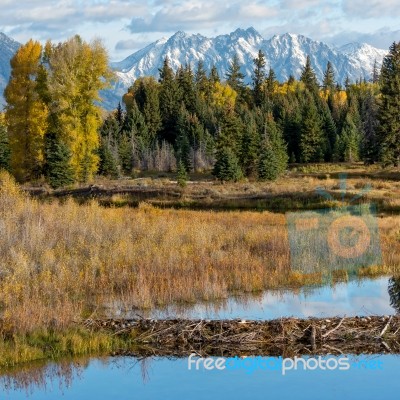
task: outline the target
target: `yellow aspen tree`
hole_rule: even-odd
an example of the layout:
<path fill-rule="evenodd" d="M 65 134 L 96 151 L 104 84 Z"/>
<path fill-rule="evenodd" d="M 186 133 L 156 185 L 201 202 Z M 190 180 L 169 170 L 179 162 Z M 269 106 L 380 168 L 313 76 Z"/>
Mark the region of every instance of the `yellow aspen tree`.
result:
<path fill-rule="evenodd" d="M 233 89 L 227 84 L 223 84 L 219 82 L 215 82 L 213 86 L 212 91 L 212 95 L 211 101 L 212 105 L 218 108 L 222 109 L 226 109 L 233 110 L 235 106 L 237 96 L 237 92 Z"/>
<path fill-rule="evenodd" d="M 108 55 L 102 43 L 96 40 L 90 43 L 84 42 L 78 35 L 64 42 L 47 48 L 49 69 L 48 76 L 48 88 L 52 103 L 52 112 L 57 115 L 58 133 L 63 141 L 69 148 L 71 155 L 71 166 L 74 172 L 76 180 L 83 182 L 91 179 L 97 170 L 99 161 L 97 150 L 99 146 L 99 136 L 98 131 L 102 122 L 101 109 L 96 103 L 100 100 L 99 91 L 107 87 L 109 80 L 113 77 L 108 65 Z"/>
<path fill-rule="evenodd" d="M 11 76 L 4 93 L 7 104 L 5 116 L 9 138 L 11 153 L 11 168 L 16 178 L 21 181 L 31 180 L 40 177 L 44 161 L 44 137 L 47 127 L 47 123 L 48 109 L 41 99 L 37 91 L 37 78 L 41 60 L 42 48 L 39 42 L 31 40 L 21 47 L 11 60 Z"/>

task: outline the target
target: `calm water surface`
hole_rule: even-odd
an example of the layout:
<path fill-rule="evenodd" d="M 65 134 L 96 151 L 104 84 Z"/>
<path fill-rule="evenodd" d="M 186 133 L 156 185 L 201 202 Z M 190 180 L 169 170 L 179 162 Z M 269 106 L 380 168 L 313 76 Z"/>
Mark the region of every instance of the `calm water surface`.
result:
<path fill-rule="evenodd" d="M 284 377 L 281 370 L 268 370 L 258 369 L 253 372 L 243 369 L 218 371 L 188 370 L 188 359 L 153 358 L 140 361 L 134 358 L 114 358 L 65 361 L 57 364 L 32 365 L 0 374 L 0 399 L 75 399 L 172 399 L 255 399 L 375 399 L 398 398 L 400 391 L 400 357 L 392 355 L 350 356 L 351 362 L 377 360 L 382 363 L 380 370 L 366 365 L 352 364 L 350 369 L 345 371 L 338 370 L 288 371 Z M 295 291 L 269 291 L 255 297 L 237 297 L 212 305 L 200 305 L 183 309 L 172 308 L 154 313 L 154 317 L 223 318 L 270 319 L 286 316 L 309 317 L 395 314 L 400 294 L 390 295 L 388 289 L 390 281 L 387 277 L 374 280 L 366 280 L 340 284 L 330 287 L 312 288 Z M 136 316 L 133 311 L 118 309 L 119 316 Z M 115 308 L 109 311 L 117 312 Z"/>
<path fill-rule="evenodd" d="M 197 370 L 189 370 L 187 359 L 170 360 L 165 358 L 148 360 L 144 366 L 131 358 L 107 360 L 92 360 L 83 367 L 76 367 L 72 379 L 60 384 L 59 378 L 47 374 L 46 386 L 32 384 L 28 387 L 20 388 L 12 388 L 13 384 L 12 380 L 7 382 L 11 385 L 9 390 L 2 389 L 2 398 L 15 400 L 29 398 L 33 400 L 62 399 L 68 400 L 89 399 L 169 399 L 173 400 L 184 399 L 269 399 L 381 399 L 398 398 L 400 383 L 398 376 L 400 365 L 400 356 L 379 356 L 383 369 L 377 370 L 359 367 L 344 371 L 324 371 L 320 370 L 308 371 L 287 371 L 284 377 L 280 371 L 257 371 L 250 373 L 243 370 L 215 371 Z"/>

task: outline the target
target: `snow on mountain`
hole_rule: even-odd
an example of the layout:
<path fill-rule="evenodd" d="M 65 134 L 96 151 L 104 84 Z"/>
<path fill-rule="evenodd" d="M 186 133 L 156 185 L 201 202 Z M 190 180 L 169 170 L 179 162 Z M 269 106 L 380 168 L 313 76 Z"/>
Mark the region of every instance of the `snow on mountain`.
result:
<path fill-rule="evenodd" d="M 384 58 L 388 51 L 384 50 L 375 48 L 368 44 L 364 43 L 351 43 L 340 47 L 340 52 L 347 55 L 349 59 L 349 64 L 355 68 L 355 69 L 360 70 L 360 76 L 370 76 L 373 70 L 375 59 L 379 68 Z"/>
<path fill-rule="evenodd" d="M 199 34 L 190 35 L 180 31 L 169 38 L 163 38 L 136 52 L 120 62 L 111 63 L 111 67 L 116 71 L 117 79 L 112 88 L 102 92 L 103 106 L 108 109 L 115 108 L 128 87 L 140 76 L 153 76 L 157 78 L 164 59 L 168 57 L 175 71 L 180 65 L 189 64 L 194 68 L 199 60 L 203 61 L 206 70 L 210 71 L 214 64 L 223 79 L 235 54 L 236 54 L 242 67 L 242 72 L 246 74 L 246 82 L 251 84 L 251 76 L 253 68 L 253 60 L 261 49 L 266 56 L 267 68 L 273 68 L 279 81 L 287 80 L 290 75 L 300 78 L 301 70 L 305 63 L 307 55 L 311 56 L 312 65 L 316 72 L 318 78 L 321 82 L 328 60 L 332 63 L 338 82 L 343 83 L 347 75 L 353 81 L 361 78 L 370 79 L 375 59 L 380 66 L 387 51 L 375 48 L 365 43 L 351 43 L 339 48 L 334 48 L 301 35 L 288 33 L 281 35 L 276 35 L 269 39 L 265 39 L 254 28 L 238 29 L 230 34 L 209 38 Z M 0 32 L 0 108 L 4 101 L 2 95 L 10 75 L 10 60 L 20 44 Z"/>
<path fill-rule="evenodd" d="M 158 78 L 158 71 L 165 57 L 169 58 L 172 67 L 176 70 L 180 65 L 189 64 L 194 68 L 199 60 L 203 61 L 206 69 L 210 71 L 212 64 L 216 66 L 221 77 L 225 76 L 233 56 L 237 55 L 242 66 L 242 70 L 246 75 L 246 82 L 250 84 L 253 67 L 253 61 L 260 49 L 266 54 L 267 68 L 273 68 L 279 81 L 284 81 L 291 75 L 299 78 L 307 56 L 310 55 L 313 67 L 319 80 L 322 81 L 324 71 L 329 60 L 332 64 L 338 82 L 343 83 L 348 75 L 352 82 L 360 78 L 370 79 L 375 59 L 380 66 L 387 51 L 374 48 L 368 44 L 352 43 L 340 48 L 333 48 L 324 43 L 300 35 L 288 33 L 281 35 L 276 35 L 269 39 L 264 39 L 253 27 L 246 30 L 240 29 L 226 35 L 221 35 L 214 38 L 208 38 L 199 34 L 189 35 L 183 32 L 178 32 L 168 39 L 162 39 L 133 54 L 124 60 L 111 64 L 120 80 L 114 89 L 115 93 L 121 94 L 138 77 L 151 75 Z"/>
<path fill-rule="evenodd" d="M 3 92 L 8 82 L 11 70 L 10 65 L 10 61 L 13 56 L 17 50 L 20 46 L 20 44 L 7 36 L 3 33 L 0 32 L 0 111 L 4 103 Z"/>

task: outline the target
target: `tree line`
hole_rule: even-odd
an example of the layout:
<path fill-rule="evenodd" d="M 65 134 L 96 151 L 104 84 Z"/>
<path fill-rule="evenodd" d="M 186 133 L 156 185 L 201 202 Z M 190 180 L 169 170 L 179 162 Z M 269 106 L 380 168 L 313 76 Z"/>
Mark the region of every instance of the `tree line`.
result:
<path fill-rule="evenodd" d="M 336 80 L 332 65 L 328 62 L 322 83 L 318 81 L 309 56 L 298 81 L 292 76 L 285 82 L 279 83 L 272 69 L 266 70 L 266 56 L 260 51 L 254 61 L 251 85 L 246 85 L 238 58 L 234 57 L 225 77 L 220 77 L 214 66 L 208 74 L 201 60 L 194 69 L 188 64 L 174 72 L 167 57 L 159 71 L 159 79 L 145 77 L 137 79 L 123 97 L 123 105 L 102 119 L 98 93 L 112 76 L 105 51 L 99 42 L 86 43 L 77 36 L 56 46 L 48 42 L 43 50 L 38 43 L 31 41 L 21 48 L 11 62 L 12 75 L 5 91 L 6 105 L 4 127 L 0 129 L 0 163 L 9 166 L 19 180 L 29 180 L 44 175 L 53 187 L 90 179 L 97 173 L 110 177 L 130 175 L 136 170 L 178 171 L 178 176 L 183 181 L 189 172 L 210 170 L 221 181 L 237 181 L 244 177 L 262 180 L 274 180 L 286 170 L 288 163 L 343 162 L 362 161 L 367 164 L 381 162 L 383 166 L 398 165 L 400 160 L 400 43 L 393 43 L 380 71 L 375 63 L 373 78 L 367 82 L 364 78 L 352 83 L 347 78 L 343 88 Z"/>

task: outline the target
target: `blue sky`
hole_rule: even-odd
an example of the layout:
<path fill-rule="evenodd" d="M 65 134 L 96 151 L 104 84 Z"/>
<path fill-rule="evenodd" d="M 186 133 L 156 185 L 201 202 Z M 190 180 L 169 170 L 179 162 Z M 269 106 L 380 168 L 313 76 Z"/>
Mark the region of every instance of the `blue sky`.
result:
<path fill-rule="evenodd" d="M 32 38 L 42 41 L 50 38 L 55 41 L 63 40 L 77 33 L 87 40 L 97 37 L 102 38 L 108 49 L 112 60 L 119 60 L 162 36 L 169 36 L 179 30 L 213 36 L 230 32 L 238 28 L 255 27 L 266 39 L 275 34 L 288 32 L 301 34 L 333 44 L 340 45 L 354 41 L 366 42 L 381 48 L 388 48 L 391 42 L 400 40 L 400 11 L 399 0 L 262 0 L 233 0 L 229 1 L 207 0 L 202 1 L 162 0 L 145 1 L 137 0 L 0 0 L 0 31 L 22 42 Z"/>

